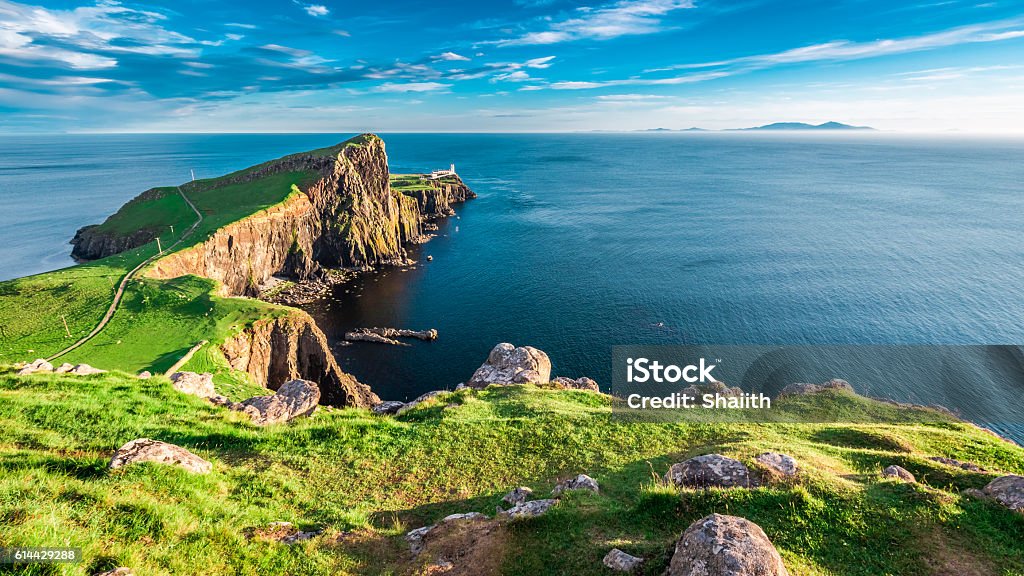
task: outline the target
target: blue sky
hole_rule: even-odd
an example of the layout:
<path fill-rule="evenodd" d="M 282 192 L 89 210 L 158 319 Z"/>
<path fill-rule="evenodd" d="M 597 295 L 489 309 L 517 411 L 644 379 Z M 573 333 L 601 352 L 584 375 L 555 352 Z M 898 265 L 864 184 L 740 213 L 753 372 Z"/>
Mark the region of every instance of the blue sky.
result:
<path fill-rule="evenodd" d="M 906 131 L 1024 132 L 1024 0 L 804 0 L 636 0 L 568 2 L 558 0 L 416 1 L 287 0 L 265 1 L 86 2 L 41 0 L 27 3 L 0 0 L 0 132 L 76 131 L 154 132 L 541 131 L 749 126 L 776 121 L 838 121 Z"/>

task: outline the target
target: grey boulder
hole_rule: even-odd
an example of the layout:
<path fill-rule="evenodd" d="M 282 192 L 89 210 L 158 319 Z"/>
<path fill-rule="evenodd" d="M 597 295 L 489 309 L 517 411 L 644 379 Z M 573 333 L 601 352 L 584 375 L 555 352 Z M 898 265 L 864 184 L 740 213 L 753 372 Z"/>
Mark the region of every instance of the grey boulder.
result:
<path fill-rule="evenodd" d="M 261 426 L 286 422 L 298 417 L 311 415 L 316 409 L 320 398 L 320 392 L 318 387 L 314 382 L 298 379 L 284 383 L 273 395 L 250 398 L 231 407 L 248 414 L 254 424 Z"/>
<path fill-rule="evenodd" d="M 905 469 L 897 465 L 890 465 L 883 469 L 882 476 L 888 478 L 893 478 L 910 483 L 915 483 L 916 479 L 912 473 Z"/>
<path fill-rule="evenodd" d="M 632 572 L 643 562 L 643 558 L 630 555 L 616 548 L 609 551 L 603 559 L 603 564 L 610 569 L 625 572 Z"/>
<path fill-rule="evenodd" d="M 686 530 L 677 543 L 666 576 L 789 576 L 778 552 L 767 536 L 759 526 L 743 518 L 717 514 L 712 514 L 695 522 Z"/>
<path fill-rule="evenodd" d="M 211 463 L 183 448 L 175 445 L 147 438 L 140 438 L 127 443 L 116 451 L 109 465 L 110 469 L 117 469 L 134 463 L 145 462 L 178 466 L 190 472 L 201 474 L 209 473 L 213 467 Z"/>
<path fill-rule="evenodd" d="M 552 492 L 552 496 L 558 497 L 564 492 L 572 490 L 588 490 L 594 492 L 599 492 L 599 486 L 596 480 L 585 474 L 581 474 L 573 478 L 565 480 L 557 484 Z"/>
<path fill-rule="evenodd" d="M 213 375 L 209 373 L 200 374 L 193 372 L 176 372 L 170 376 L 174 389 L 180 392 L 202 398 L 210 398 L 216 396 L 213 380 Z"/>
<path fill-rule="evenodd" d="M 43 359 L 36 359 L 35 361 L 25 366 L 18 370 L 17 375 L 27 375 L 39 372 L 52 372 L 54 368 L 51 363 Z"/>
<path fill-rule="evenodd" d="M 511 506 L 515 506 L 526 502 L 533 493 L 532 489 L 525 487 L 517 487 L 503 497 L 502 502 Z"/>
<path fill-rule="evenodd" d="M 783 477 L 789 478 L 795 476 L 798 470 L 798 463 L 794 458 L 788 455 L 774 452 L 766 452 L 756 456 L 755 461 L 773 473 Z"/>
<path fill-rule="evenodd" d="M 986 496 L 993 499 L 1009 509 L 1020 512 L 1024 512 L 1024 476 L 1014 475 L 1007 475 L 995 479 L 983 488 L 982 493 Z"/>
<path fill-rule="evenodd" d="M 549 357 L 542 351 L 529 346 L 517 347 L 508 343 L 500 343 L 494 347 L 488 356 L 487 361 L 476 370 L 467 385 L 474 388 L 482 388 L 492 384 L 546 383 L 550 380 L 551 364 Z"/>
<path fill-rule="evenodd" d="M 677 486 L 696 488 L 723 487 L 747 487 L 751 485 L 749 469 L 742 463 L 734 459 L 717 454 L 709 454 L 692 458 L 680 463 L 673 464 L 665 476 L 665 480 Z"/>

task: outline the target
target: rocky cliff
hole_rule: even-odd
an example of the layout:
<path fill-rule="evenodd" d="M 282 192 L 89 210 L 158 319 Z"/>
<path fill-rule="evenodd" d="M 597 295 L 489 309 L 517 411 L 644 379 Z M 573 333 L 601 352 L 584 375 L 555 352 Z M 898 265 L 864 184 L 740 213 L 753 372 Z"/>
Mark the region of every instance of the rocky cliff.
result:
<path fill-rule="evenodd" d="M 136 248 L 154 240 L 158 234 L 158 230 L 154 228 L 143 228 L 124 234 L 109 230 L 103 225 L 89 225 L 80 228 L 70 242 L 73 246 L 71 254 L 74 259 L 81 261 L 98 259 L 111 255 Z M 158 189 L 150 189 L 138 196 L 127 204 L 125 208 L 133 204 L 144 203 L 161 198 L 165 192 Z"/>
<path fill-rule="evenodd" d="M 450 205 L 475 196 L 456 176 L 421 194 L 407 195 L 391 189 L 384 141 L 373 135 L 363 135 L 359 144 L 336 146 L 328 156 L 299 155 L 282 159 L 296 165 L 277 169 L 281 162 L 264 165 L 260 172 L 315 168 L 321 177 L 315 183 L 295 192 L 284 202 L 217 230 L 203 243 L 161 259 L 149 271 L 151 277 L 166 278 L 195 274 L 220 280 L 224 295 L 255 295 L 260 285 L 273 275 L 282 275 L 304 280 L 315 276 L 322 267 L 356 267 L 402 262 L 407 258 L 404 244 L 419 236 L 424 219 L 453 213 Z"/>
<path fill-rule="evenodd" d="M 370 406 L 381 401 L 368 387 L 342 371 L 330 351 L 326 338 L 307 313 L 296 310 L 286 316 L 259 320 L 221 345 L 221 350 L 233 369 L 244 371 L 269 388 L 275 390 L 286 382 L 298 378 L 311 380 L 317 383 L 321 392 L 321 403 L 339 406 Z"/>

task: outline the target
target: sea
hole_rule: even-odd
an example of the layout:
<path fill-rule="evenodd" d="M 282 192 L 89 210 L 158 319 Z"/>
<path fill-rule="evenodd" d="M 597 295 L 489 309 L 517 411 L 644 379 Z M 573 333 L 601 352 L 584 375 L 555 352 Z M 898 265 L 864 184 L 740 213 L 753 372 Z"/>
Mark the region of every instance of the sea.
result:
<path fill-rule="evenodd" d="M 404 400 L 466 381 L 498 342 L 535 346 L 550 355 L 554 375 L 591 377 L 608 389 L 613 345 L 1024 345 L 1024 139 L 949 134 L 924 136 L 883 133 L 734 133 L 384 134 L 392 172 L 421 172 L 456 165 L 456 170 L 479 197 L 457 208 L 457 215 L 442 222 L 434 240 L 409 249 L 417 265 L 369 272 L 307 307 L 328 335 L 341 365 L 386 399 Z M 0 280 L 71 266 L 68 241 L 79 226 L 98 222 L 146 188 L 214 176 L 297 151 L 326 146 L 344 140 L 349 134 L 0 136 Z M 955 393 L 880 378 L 841 373 L 859 390 L 899 400 L 967 407 L 984 400 L 1002 407 L 995 424 L 1012 433 L 1024 420 L 1024 383 L 965 382 Z M 370 326 L 439 330 L 439 340 L 399 346 L 343 342 L 344 331 Z"/>

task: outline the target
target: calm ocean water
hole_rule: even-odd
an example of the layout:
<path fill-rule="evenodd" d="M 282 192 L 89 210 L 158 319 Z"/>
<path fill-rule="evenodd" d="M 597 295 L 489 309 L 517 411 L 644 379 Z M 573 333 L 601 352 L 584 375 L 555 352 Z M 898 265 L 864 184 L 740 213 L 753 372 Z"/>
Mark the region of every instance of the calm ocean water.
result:
<path fill-rule="evenodd" d="M 607 385 L 613 344 L 1022 344 L 1024 335 L 1024 140 L 955 136 L 734 134 L 385 135 L 393 171 L 423 171 L 455 163 L 464 180 L 480 195 L 441 227 L 441 235 L 417 251 L 434 259 L 406 272 L 391 269 L 371 274 L 309 309 L 336 342 L 343 330 L 360 325 L 439 329 L 439 341 L 400 347 L 360 344 L 335 348 L 343 366 L 388 399 L 402 399 L 465 381 L 498 341 L 533 345 L 550 353 L 557 375 L 590 376 Z M 67 241 L 80 225 L 97 222 L 144 188 L 187 181 L 190 167 L 200 176 L 212 176 L 294 151 L 328 145 L 342 138 L 330 135 L 34 136 L 0 139 L 0 279 L 69 265 Z M 957 399 L 900 389 L 898 383 L 852 383 L 859 388 L 898 397 L 968 404 L 988 393 L 969 388 Z"/>

